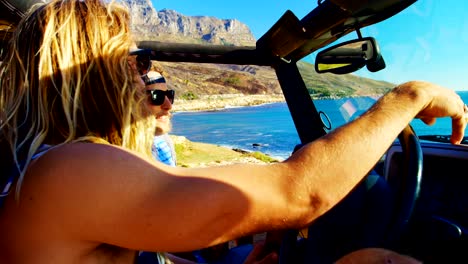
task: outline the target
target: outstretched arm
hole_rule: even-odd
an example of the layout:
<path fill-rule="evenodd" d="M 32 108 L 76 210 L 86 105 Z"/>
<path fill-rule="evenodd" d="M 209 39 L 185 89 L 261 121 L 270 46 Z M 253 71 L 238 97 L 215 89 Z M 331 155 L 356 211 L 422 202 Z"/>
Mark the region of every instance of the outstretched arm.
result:
<path fill-rule="evenodd" d="M 71 144 L 52 150 L 38 160 L 29 170 L 35 177 L 26 176 L 20 202 L 25 210 L 25 218 L 30 213 L 55 215 L 54 222 L 44 216 L 44 226 L 54 226 L 54 230 L 66 230 L 67 234 L 85 241 L 97 241 L 139 250 L 176 252 L 202 248 L 254 233 L 266 230 L 303 227 L 333 207 L 358 184 L 384 153 L 404 127 L 417 115 L 429 123 L 436 117 L 448 116 L 452 118 L 452 143 L 458 143 L 463 136 L 467 121 L 463 108 L 463 103 L 455 92 L 428 83 L 412 82 L 401 85 L 381 98 L 372 108 L 356 120 L 305 146 L 284 162 L 268 165 L 240 164 L 207 168 L 187 169 L 169 167 L 114 146 L 95 144 Z"/>

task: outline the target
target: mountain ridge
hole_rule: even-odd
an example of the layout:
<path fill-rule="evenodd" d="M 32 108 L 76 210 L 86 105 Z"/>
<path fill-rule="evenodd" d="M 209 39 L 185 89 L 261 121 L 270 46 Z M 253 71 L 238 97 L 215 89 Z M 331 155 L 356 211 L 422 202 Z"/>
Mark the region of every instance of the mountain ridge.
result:
<path fill-rule="evenodd" d="M 153 7 L 152 2 L 148 0 L 141 0 L 133 1 L 125 0 L 124 2 L 129 8 L 131 15 L 131 28 L 137 41 L 142 40 L 156 40 L 168 42 L 191 43 L 203 43 L 234 46 L 255 46 L 256 40 L 248 26 L 236 19 L 221 19 L 210 16 L 186 16 L 174 10 L 164 8 L 159 11 Z"/>

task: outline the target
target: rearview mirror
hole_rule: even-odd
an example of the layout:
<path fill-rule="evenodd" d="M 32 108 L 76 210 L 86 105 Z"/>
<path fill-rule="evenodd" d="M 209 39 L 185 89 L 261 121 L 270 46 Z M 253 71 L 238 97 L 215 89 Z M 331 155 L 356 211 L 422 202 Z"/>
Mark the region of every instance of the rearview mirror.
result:
<path fill-rule="evenodd" d="M 337 44 L 318 53 L 315 62 L 315 68 L 317 73 L 324 73 L 328 72 L 336 74 L 347 74 L 358 70 L 365 66 L 367 66 L 368 71 L 375 72 L 385 68 L 385 63 L 382 56 L 381 56 L 379 47 L 375 39 L 371 37 L 357 39 Z"/>

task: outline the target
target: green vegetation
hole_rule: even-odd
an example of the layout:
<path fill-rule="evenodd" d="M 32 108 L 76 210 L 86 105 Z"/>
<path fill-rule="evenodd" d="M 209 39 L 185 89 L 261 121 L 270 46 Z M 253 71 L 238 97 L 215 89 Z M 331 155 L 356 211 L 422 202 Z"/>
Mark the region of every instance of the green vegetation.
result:
<path fill-rule="evenodd" d="M 229 77 L 225 79 L 224 82 L 227 85 L 236 86 L 240 84 L 240 82 L 241 82 L 239 77 Z"/>
<path fill-rule="evenodd" d="M 235 46 L 235 44 L 224 38 L 220 38 L 220 41 L 222 45 L 227 46 Z"/>
<path fill-rule="evenodd" d="M 199 99 L 199 96 L 193 92 L 192 91 L 188 91 L 184 93 L 180 96 L 180 99 L 188 100 L 192 100 Z"/>
<path fill-rule="evenodd" d="M 182 167 L 192 167 L 218 165 L 224 163 L 251 162 L 249 159 L 253 158 L 261 162 L 272 163 L 278 161 L 261 152 L 249 152 L 240 150 L 236 150 L 216 145 L 198 142 L 193 142 L 185 138 L 172 135 L 175 145 L 175 149 L 177 160 L 177 166 Z"/>
<path fill-rule="evenodd" d="M 271 157 L 270 156 L 260 152 L 256 151 L 254 152 L 253 152 L 245 154 L 247 156 L 256 158 L 256 159 L 266 163 L 270 163 L 277 162 L 279 161 Z"/>
<path fill-rule="evenodd" d="M 175 154 L 176 152 L 176 157 L 181 157 L 186 147 L 185 144 L 174 144 Z"/>

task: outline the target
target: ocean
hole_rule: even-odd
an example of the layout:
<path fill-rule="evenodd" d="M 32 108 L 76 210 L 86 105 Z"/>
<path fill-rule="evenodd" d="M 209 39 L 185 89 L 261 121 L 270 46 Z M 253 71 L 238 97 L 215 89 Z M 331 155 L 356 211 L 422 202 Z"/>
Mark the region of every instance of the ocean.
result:
<path fill-rule="evenodd" d="M 203 142 L 233 148 L 237 148 L 249 151 L 259 151 L 281 160 L 288 158 L 294 148 L 300 141 L 286 103 L 274 103 L 256 106 L 229 108 L 217 111 L 189 112 L 178 112 L 173 114 L 173 130 L 172 134 L 185 137 L 192 141 Z M 361 113 L 357 110 L 362 107 L 366 108 L 374 102 L 368 98 L 345 98 L 341 99 L 319 100 L 315 101 L 317 108 L 325 113 L 336 123 L 332 123 L 332 130 L 347 122 L 345 121 Z M 451 122 L 449 118 L 441 118 L 432 126 L 428 126 L 419 120 L 414 120 L 411 124 L 418 135 L 449 135 L 451 130 Z M 468 92 L 459 92 L 464 102 L 468 104 Z"/>

